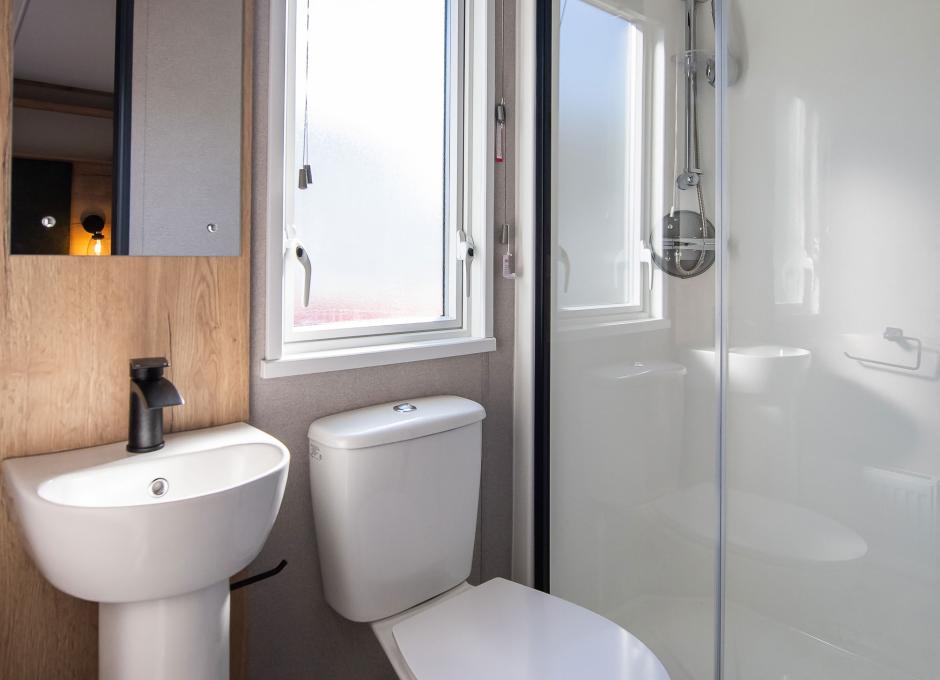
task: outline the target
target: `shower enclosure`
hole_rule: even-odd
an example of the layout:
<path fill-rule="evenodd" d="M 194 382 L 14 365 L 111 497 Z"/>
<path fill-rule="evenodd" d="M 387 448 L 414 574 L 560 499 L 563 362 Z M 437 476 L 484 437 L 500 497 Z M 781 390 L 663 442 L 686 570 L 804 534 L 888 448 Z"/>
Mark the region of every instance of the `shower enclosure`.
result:
<path fill-rule="evenodd" d="M 917 0 L 790 0 L 544 0 L 532 4 L 537 15 L 535 348 L 534 575 L 536 585 L 607 616 L 638 636 L 661 658 L 673 680 L 928 680 L 940 677 L 940 413 L 940 269 L 930 264 L 940 251 L 940 213 L 932 203 L 940 174 L 940 96 L 934 73 L 940 57 L 940 3 Z"/>

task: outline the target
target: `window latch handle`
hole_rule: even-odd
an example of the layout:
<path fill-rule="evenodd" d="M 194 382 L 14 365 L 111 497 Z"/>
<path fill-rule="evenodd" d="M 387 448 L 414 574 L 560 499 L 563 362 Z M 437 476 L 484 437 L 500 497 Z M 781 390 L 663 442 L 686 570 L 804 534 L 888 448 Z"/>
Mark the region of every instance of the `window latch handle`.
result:
<path fill-rule="evenodd" d="M 312 270 L 311 262 L 308 253 L 306 249 L 300 240 L 295 237 L 289 240 L 285 254 L 285 257 L 289 259 L 294 258 L 302 265 L 304 272 L 304 294 L 303 301 L 304 307 L 308 307 L 309 304 Z"/>
<path fill-rule="evenodd" d="M 464 289 L 465 296 L 469 298 L 471 295 L 471 275 L 472 263 L 475 253 L 474 243 L 471 236 L 467 234 L 463 228 L 458 231 L 459 244 L 458 242 L 458 257 L 464 264 Z"/>
<path fill-rule="evenodd" d="M 564 247 L 559 245 L 558 248 L 559 249 L 558 262 L 564 269 L 563 292 L 567 293 L 569 288 L 571 273 L 571 261 L 569 255 Z"/>

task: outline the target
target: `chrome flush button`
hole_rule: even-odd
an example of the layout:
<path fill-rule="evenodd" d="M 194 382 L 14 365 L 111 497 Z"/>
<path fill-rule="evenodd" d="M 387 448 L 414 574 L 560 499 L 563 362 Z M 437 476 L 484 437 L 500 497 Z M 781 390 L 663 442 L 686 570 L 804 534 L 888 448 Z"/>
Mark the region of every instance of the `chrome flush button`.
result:
<path fill-rule="evenodd" d="M 169 484 L 165 478 L 155 478 L 150 484 L 149 490 L 151 495 L 154 497 L 162 497 L 168 492 Z"/>
<path fill-rule="evenodd" d="M 393 407 L 393 410 L 400 413 L 404 413 L 416 411 L 417 407 L 414 405 L 406 402 L 397 405 Z"/>

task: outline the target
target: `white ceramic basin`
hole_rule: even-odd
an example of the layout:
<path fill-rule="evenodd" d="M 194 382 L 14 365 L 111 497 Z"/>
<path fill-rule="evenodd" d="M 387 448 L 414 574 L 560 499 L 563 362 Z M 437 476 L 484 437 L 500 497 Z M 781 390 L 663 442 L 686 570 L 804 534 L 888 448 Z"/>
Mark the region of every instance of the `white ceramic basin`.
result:
<path fill-rule="evenodd" d="M 811 352 L 804 348 L 775 345 L 732 346 L 728 351 L 728 388 L 730 392 L 759 396 L 774 400 L 788 399 L 801 387 L 812 358 Z M 690 350 L 688 362 L 704 375 L 713 376 L 718 367 L 713 348 L 703 348 Z"/>
<path fill-rule="evenodd" d="M 733 347 L 729 349 L 729 390 L 737 392 L 774 397 L 786 397 L 796 388 L 800 386 L 811 361 L 811 351 L 802 348 L 772 345 Z"/>
<path fill-rule="evenodd" d="M 58 476 L 41 483 L 38 488 L 39 496 L 51 502 L 62 505 L 93 508 L 153 505 L 192 499 L 226 492 L 235 487 L 249 484 L 283 467 L 285 454 L 282 446 L 264 442 L 225 445 L 218 448 L 197 451 L 167 450 L 141 455 Z M 157 478 L 167 479 L 164 494 L 157 496 L 150 492 L 151 481 Z"/>
<path fill-rule="evenodd" d="M 165 448 L 152 453 L 128 454 L 124 442 L 79 450 L 4 460 L 2 467 L 5 487 L 28 550 L 42 574 L 56 587 L 73 596 L 101 603 L 101 677 L 213 677 L 224 672 L 204 660 L 189 658 L 183 670 L 167 668 L 164 674 L 123 665 L 127 654 L 146 662 L 146 650 L 134 649 L 126 654 L 105 646 L 108 635 L 119 649 L 133 638 L 163 640 L 157 656 L 165 656 L 175 642 L 165 639 L 166 629 L 175 628 L 183 638 L 187 625 L 195 625 L 197 641 L 218 622 L 227 655 L 228 623 L 228 579 L 249 564 L 260 551 L 277 516 L 287 479 L 289 452 L 278 440 L 244 423 L 168 435 Z M 174 655 L 184 659 L 199 655 L 199 648 Z M 193 614 L 208 609 L 211 626 Z M 217 639 L 212 645 L 213 658 L 222 658 Z M 177 608 L 182 619 L 173 621 Z"/>

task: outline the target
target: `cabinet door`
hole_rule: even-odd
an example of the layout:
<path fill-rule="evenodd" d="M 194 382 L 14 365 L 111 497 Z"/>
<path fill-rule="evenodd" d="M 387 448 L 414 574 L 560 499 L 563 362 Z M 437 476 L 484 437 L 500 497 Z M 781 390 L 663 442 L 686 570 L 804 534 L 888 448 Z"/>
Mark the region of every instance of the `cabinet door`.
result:
<path fill-rule="evenodd" d="M 11 254 L 64 255 L 69 254 L 69 235 L 71 204 L 72 164 L 67 162 L 13 158 L 12 165 L 11 207 Z"/>

